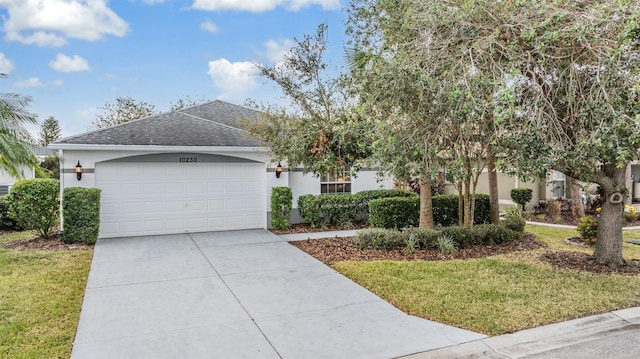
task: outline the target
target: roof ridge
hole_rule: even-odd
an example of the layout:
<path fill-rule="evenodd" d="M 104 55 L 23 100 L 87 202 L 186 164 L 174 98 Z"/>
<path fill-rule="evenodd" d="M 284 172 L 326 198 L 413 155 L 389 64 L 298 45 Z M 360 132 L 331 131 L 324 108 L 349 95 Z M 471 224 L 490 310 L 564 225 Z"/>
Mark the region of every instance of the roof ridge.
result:
<path fill-rule="evenodd" d="M 234 130 L 242 132 L 249 132 L 244 129 L 240 128 L 239 128 L 225 124 L 219 122 L 194 115 L 182 112 L 180 112 L 180 114 L 197 119 L 209 122 Z"/>

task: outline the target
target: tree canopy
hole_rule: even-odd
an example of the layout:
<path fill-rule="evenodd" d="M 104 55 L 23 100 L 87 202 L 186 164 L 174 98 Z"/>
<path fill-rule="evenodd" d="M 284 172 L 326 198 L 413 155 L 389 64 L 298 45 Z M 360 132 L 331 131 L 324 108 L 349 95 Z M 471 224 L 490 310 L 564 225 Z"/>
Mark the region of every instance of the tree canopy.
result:
<path fill-rule="evenodd" d="M 154 105 L 143 101 L 137 101 L 130 97 L 117 97 L 114 103 L 107 103 L 102 107 L 98 108 L 102 111 L 96 117 L 96 118 L 92 123 L 92 129 L 100 129 L 109 127 L 128 122 L 134 120 L 150 116 L 158 113 Z"/>
<path fill-rule="evenodd" d="M 54 142 L 59 139 L 61 135 L 61 131 L 58 120 L 54 116 L 50 116 L 42 123 L 41 128 L 38 135 L 39 135 L 38 144 L 41 146 L 47 146 L 49 143 Z"/>
<path fill-rule="evenodd" d="M 369 153 L 367 135 L 369 122 L 361 117 L 345 93 L 337 76 L 333 77 L 328 74 L 324 56 L 327 48 L 326 37 L 327 25 L 321 24 L 314 35 L 306 35 L 302 40 L 294 39 L 295 44 L 281 63 L 271 66 L 256 64 L 260 75 L 278 85 L 284 95 L 285 104 L 281 105 L 274 104 L 260 105 L 255 103 L 249 104 L 264 114 L 261 119 L 244 123 L 245 128 L 267 146 L 271 148 L 274 160 L 286 160 L 290 167 L 302 165 L 304 170 L 318 175 L 344 169 L 346 166 L 357 167 L 360 160 L 367 157 Z"/>

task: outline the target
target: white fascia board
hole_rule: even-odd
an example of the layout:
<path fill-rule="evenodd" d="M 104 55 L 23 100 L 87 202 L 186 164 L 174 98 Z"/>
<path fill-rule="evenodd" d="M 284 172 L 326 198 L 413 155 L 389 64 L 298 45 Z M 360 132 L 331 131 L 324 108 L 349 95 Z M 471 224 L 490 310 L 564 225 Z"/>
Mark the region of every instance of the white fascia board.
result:
<path fill-rule="evenodd" d="M 226 146 L 167 146 L 145 145 L 103 145 L 81 144 L 58 144 L 54 143 L 49 145 L 48 148 L 62 150 L 113 151 L 134 151 L 157 152 L 244 152 L 242 153 L 268 152 L 270 148 L 264 147 L 248 147 Z"/>

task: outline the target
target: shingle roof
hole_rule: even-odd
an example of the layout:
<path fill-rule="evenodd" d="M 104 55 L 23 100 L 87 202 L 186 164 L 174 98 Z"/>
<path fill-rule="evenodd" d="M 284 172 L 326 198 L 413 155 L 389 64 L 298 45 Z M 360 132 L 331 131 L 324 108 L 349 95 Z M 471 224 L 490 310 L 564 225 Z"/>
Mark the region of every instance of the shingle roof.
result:
<path fill-rule="evenodd" d="M 174 112 L 170 112 L 152 116 L 111 127 L 62 139 L 55 143 L 64 144 L 119 145 L 193 146 L 225 146 L 256 147 L 260 146 L 257 140 L 249 137 L 248 133 L 240 127 L 239 121 L 243 119 L 253 119 L 260 116 L 260 112 L 217 100 Z"/>

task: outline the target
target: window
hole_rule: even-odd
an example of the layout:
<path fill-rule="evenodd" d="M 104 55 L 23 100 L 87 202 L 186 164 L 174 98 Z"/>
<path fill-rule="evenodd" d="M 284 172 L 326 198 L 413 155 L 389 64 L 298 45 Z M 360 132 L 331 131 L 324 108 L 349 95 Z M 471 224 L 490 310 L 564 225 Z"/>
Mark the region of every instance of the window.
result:
<path fill-rule="evenodd" d="M 565 175 L 561 172 L 553 170 L 551 176 L 552 192 L 554 198 L 561 198 L 566 197 L 566 185 L 565 183 L 566 179 Z"/>
<path fill-rule="evenodd" d="M 321 194 L 330 194 L 351 193 L 351 184 L 350 169 L 346 167 L 343 171 L 335 172 L 330 174 L 326 174 L 321 177 Z"/>

